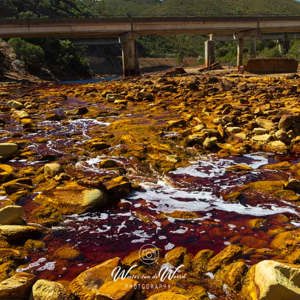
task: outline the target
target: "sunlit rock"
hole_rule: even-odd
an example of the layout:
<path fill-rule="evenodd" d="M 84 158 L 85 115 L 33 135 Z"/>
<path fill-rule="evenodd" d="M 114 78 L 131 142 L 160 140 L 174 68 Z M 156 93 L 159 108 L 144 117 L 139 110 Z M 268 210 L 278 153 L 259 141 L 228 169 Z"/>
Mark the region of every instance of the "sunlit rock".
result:
<path fill-rule="evenodd" d="M 14 143 L 0 143 L 0 159 L 6 159 L 10 157 L 16 153 L 18 149 L 18 145 Z"/>
<path fill-rule="evenodd" d="M 66 290 L 64 286 L 60 283 L 42 279 L 39 279 L 39 280 L 35 282 L 32 288 L 32 300 L 43 300 L 47 299 L 56 300 L 69 300 L 71 299 Z"/>
<path fill-rule="evenodd" d="M 207 271 L 210 272 L 214 272 L 218 269 L 222 267 L 222 266 L 230 263 L 235 259 L 239 257 L 242 253 L 242 248 L 236 245 L 229 245 L 224 249 L 216 255 L 210 259 L 207 265 Z"/>
<path fill-rule="evenodd" d="M 245 262 L 243 261 L 237 261 L 223 267 L 215 274 L 215 278 L 214 278 L 216 282 L 221 285 L 225 284 L 227 285 L 235 290 L 240 290 L 240 289 L 242 285 L 242 281 L 247 272 L 248 268 Z"/>
<path fill-rule="evenodd" d="M 0 299 L 3 300 L 13 299 L 14 300 L 27 300 L 29 297 L 32 285 L 33 285 L 35 278 L 36 277 L 32 274 L 21 272 L 17 273 L 11 277 L 1 282 L 0 283 Z"/>
<path fill-rule="evenodd" d="M 109 300 L 107 299 L 116 300 L 121 300 L 132 299 L 136 290 L 135 287 L 138 283 L 139 282 L 130 278 L 126 278 L 124 279 L 119 279 L 115 281 L 109 281 L 104 283 L 99 289 L 96 294 L 96 295 L 95 299 L 100 300 Z"/>
<path fill-rule="evenodd" d="M 300 270 L 299 266 L 286 264 L 271 260 L 264 260 L 251 267 L 243 284 L 242 293 L 243 297 L 248 300 L 296 300 L 300 298 Z"/>
<path fill-rule="evenodd" d="M 11 205 L 1 208 L 0 208 L 0 224 L 3 225 L 19 225 L 24 223 L 23 217 L 23 213 L 24 213 L 22 206 L 12 205 Z"/>
<path fill-rule="evenodd" d="M 46 191 L 38 195 L 35 199 L 35 201 L 43 205 L 47 203 L 54 207 L 58 209 L 58 211 L 64 214 L 78 213 L 86 211 L 93 208 L 102 207 L 107 204 L 107 200 L 105 194 L 99 189 L 88 189 L 81 186 L 74 182 L 68 182 L 63 185 L 56 188 L 52 190 Z"/>
<path fill-rule="evenodd" d="M 111 259 L 104 262 L 81 273 L 71 282 L 69 287 L 73 294 L 74 294 L 82 300 L 94 300 L 96 296 L 99 291 L 99 289 L 105 282 L 112 281 L 112 271 L 119 265 L 120 259 L 116 257 L 116 258 Z"/>

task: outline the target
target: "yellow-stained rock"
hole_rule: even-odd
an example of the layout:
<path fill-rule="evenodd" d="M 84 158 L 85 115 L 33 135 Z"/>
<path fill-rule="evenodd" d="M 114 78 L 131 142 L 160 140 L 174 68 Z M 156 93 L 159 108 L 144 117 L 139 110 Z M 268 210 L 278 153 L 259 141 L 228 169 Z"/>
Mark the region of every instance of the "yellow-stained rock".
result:
<path fill-rule="evenodd" d="M 214 272 L 218 269 L 224 265 L 231 263 L 235 258 L 239 257 L 242 253 L 242 248 L 236 245 L 229 245 L 224 249 L 216 255 L 210 259 L 207 265 L 207 271 L 210 272 Z"/>
<path fill-rule="evenodd" d="M 214 255 L 214 251 L 213 251 L 209 249 L 204 249 L 202 250 L 201 250 L 193 257 L 192 262 L 192 267 L 194 271 L 198 273 L 205 272 L 207 267 L 207 264 L 210 258 Z"/>
<path fill-rule="evenodd" d="M 124 278 L 126 279 L 119 279 L 115 281 L 110 281 L 106 282 L 101 286 L 97 292 L 95 299 L 98 300 L 127 300 L 131 299 L 135 291 L 135 287 L 138 283 L 138 281 L 128 278 Z"/>
<path fill-rule="evenodd" d="M 60 283 L 42 279 L 36 281 L 32 288 L 32 300 L 62 300 L 68 300 L 72 299 L 69 296 L 67 291 L 64 286 Z"/>
<path fill-rule="evenodd" d="M 0 209 L 0 224 L 3 225 L 17 225 L 24 224 L 24 220 L 22 219 L 23 215 L 24 212 L 22 207 L 21 206 L 13 205 L 9 205 Z"/>
<path fill-rule="evenodd" d="M 101 190 L 97 189 L 88 189 L 81 186 L 74 182 L 69 182 L 63 185 L 52 190 L 45 191 L 37 196 L 34 200 L 35 201 L 43 205 L 47 203 L 54 207 L 58 209 L 60 213 L 67 214 L 77 213 L 81 213 L 93 208 L 97 207 L 101 207 L 107 204 L 107 200 L 105 194 Z"/>
<path fill-rule="evenodd" d="M 165 254 L 165 259 L 166 261 L 174 266 L 177 266 L 182 264 L 185 256 L 187 253 L 187 249 L 184 247 L 175 247 L 175 248 L 169 251 Z"/>
<path fill-rule="evenodd" d="M 297 230 L 286 231 L 278 233 L 273 239 L 271 243 L 271 247 L 279 249 L 283 249 L 289 247 L 293 247 L 299 244 L 300 244 L 300 229 L 295 229 Z"/>
<path fill-rule="evenodd" d="M 80 255 L 80 251 L 70 246 L 64 246 L 58 249 L 54 252 L 54 257 L 56 257 L 62 259 L 69 260 L 73 260 L 79 257 Z"/>
<path fill-rule="evenodd" d="M 23 272 L 20 272 L 15 274 L 11 277 L 1 282 L 0 283 L 0 300 L 27 300 L 29 297 L 31 288 L 34 282 L 35 278 L 36 277 L 32 274 L 27 273 Z"/>
<path fill-rule="evenodd" d="M 98 293 L 99 289 L 104 283 L 108 281 L 112 281 L 112 271 L 118 266 L 120 262 L 120 258 L 116 257 L 116 258 L 111 259 L 104 262 L 81 273 L 70 283 L 69 287 L 73 294 L 74 294 L 82 300 L 94 300 L 97 293 Z"/>
<path fill-rule="evenodd" d="M 226 284 L 231 288 L 237 290 L 241 289 L 242 281 L 243 277 L 245 276 L 248 269 L 247 265 L 242 261 L 237 261 L 225 266 L 219 270 L 216 274 L 214 279 L 218 282 L 219 281 L 221 285 Z"/>
<path fill-rule="evenodd" d="M 251 267 L 247 274 L 243 284 L 242 293 L 243 299 L 248 300 L 296 300 L 300 299 L 300 270 L 299 266 L 286 264 L 271 260 L 264 260 Z"/>

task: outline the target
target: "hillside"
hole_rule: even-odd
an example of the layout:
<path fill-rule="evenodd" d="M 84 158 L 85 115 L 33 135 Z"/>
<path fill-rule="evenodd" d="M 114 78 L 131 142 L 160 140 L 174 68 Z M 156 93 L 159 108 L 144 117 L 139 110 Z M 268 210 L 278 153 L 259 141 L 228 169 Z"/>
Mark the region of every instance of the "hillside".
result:
<path fill-rule="evenodd" d="M 48 0 L 40 1 L 30 0 L 26 1 L 12 0 L 2 0 L 0 4 L 0 18 L 36 18 L 47 17 L 51 18 L 66 17 L 111 16 L 125 16 L 129 14 L 133 16 L 209 16 L 242 15 L 300 15 L 300 2 L 293 0 L 199 0 L 104 0 L 100 1 L 90 0 Z"/>
<path fill-rule="evenodd" d="M 167 0 L 103 0 L 96 5 L 98 5 L 97 10 L 99 14 L 112 15 L 121 15 L 125 16 L 128 13 L 133 16 L 211 16 L 234 15 L 300 15 L 300 3 L 293 0 L 233 0 Z"/>

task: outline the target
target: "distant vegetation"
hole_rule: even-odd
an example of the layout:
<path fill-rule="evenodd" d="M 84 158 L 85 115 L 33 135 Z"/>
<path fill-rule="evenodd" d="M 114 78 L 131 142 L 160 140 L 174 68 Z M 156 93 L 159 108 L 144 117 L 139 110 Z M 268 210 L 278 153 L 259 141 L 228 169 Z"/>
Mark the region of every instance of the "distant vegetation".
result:
<path fill-rule="evenodd" d="M 44 0 L 40 1 L 34 0 L 0 0 L 0 18 L 19 19 L 54 18 L 62 18 L 73 17 L 80 18 L 110 16 L 207 16 L 212 16 L 289 15 L 300 15 L 300 2 L 292 0 L 165 0 Z M 62 41 L 51 39 L 39 39 L 24 41 L 20 39 L 11 39 L 10 43 L 15 49 L 19 58 L 23 60 L 29 69 L 36 69 L 40 64 L 44 64 L 57 76 L 71 72 L 84 75 L 90 74 L 87 61 L 84 57 L 84 48 L 74 47 L 71 42 L 66 40 Z M 179 63 L 186 56 L 199 57 L 199 61 L 203 61 L 203 44 L 205 37 L 197 36 L 177 35 L 179 36 L 160 37 L 148 36 L 139 38 L 138 41 L 145 56 L 156 57 L 176 57 Z M 234 42 L 217 42 L 217 54 L 219 61 L 234 64 L 236 48 Z M 280 56 L 277 45 L 273 40 L 266 42 L 258 42 L 257 47 L 260 56 Z M 299 41 L 293 41 L 288 56 L 300 59 Z"/>

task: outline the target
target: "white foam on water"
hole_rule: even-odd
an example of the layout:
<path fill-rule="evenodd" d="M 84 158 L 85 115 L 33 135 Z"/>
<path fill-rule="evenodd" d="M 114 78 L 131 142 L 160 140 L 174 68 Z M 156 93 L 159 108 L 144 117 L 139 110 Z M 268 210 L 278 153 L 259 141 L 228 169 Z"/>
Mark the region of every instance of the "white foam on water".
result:
<path fill-rule="evenodd" d="M 218 197 L 211 191 L 190 191 L 170 186 L 166 181 L 159 181 L 158 185 L 148 184 L 143 184 L 144 191 L 134 193 L 130 198 L 131 200 L 144 199 L 155 205 L 155 208 L 150 208 L 162 212 L 186 211 L 193 212 L 207 212 L 214 209 L 228 212 L 232 212 L 244 215 L 261 216 L 265 216 L 283 213 L 297 214 L 298 213 L 294 207 L 283 202 L 281 203 L 286 205 L 284 206 L 278 206 L 274 204 L 267 203 L 263 205 L 261 204 L 255 206 L 247 205 L 247 206 L 240 203 L 232 203 L 224 201 L 222 198 Z"/>
<path fill-rule="evenodd" d="M 177 170 L 170 172 L 170 174 L 181 175 L 185 175 L 202 178 L 217 178 L 224 175 L 226 173 L 226 169 L 231 166 L 238 164 L 234 159 L 235 158 L 229 159 L 217 158 L 212 155 L 208 155 L 210 156 L 203 157 L 200 162 L 194 163 L 190 166 L 178 168 Z M 251 161 L 247 163 L 245 162 L 242 163 L 247 165 L 253 169 L 257 169 L 262 166 L 268 164 L 268 159 L 266 154 L 258 153 L 252 153 L 250 154 L 246 154 L 243 156 Z"/>
<path fill-rule="evenodd" d="M 169 243 L 164 246 L 166 247 L 164 247 L 166 251 L 173 249 L 175 246 L 174 244 L 169 242 Z"/>

